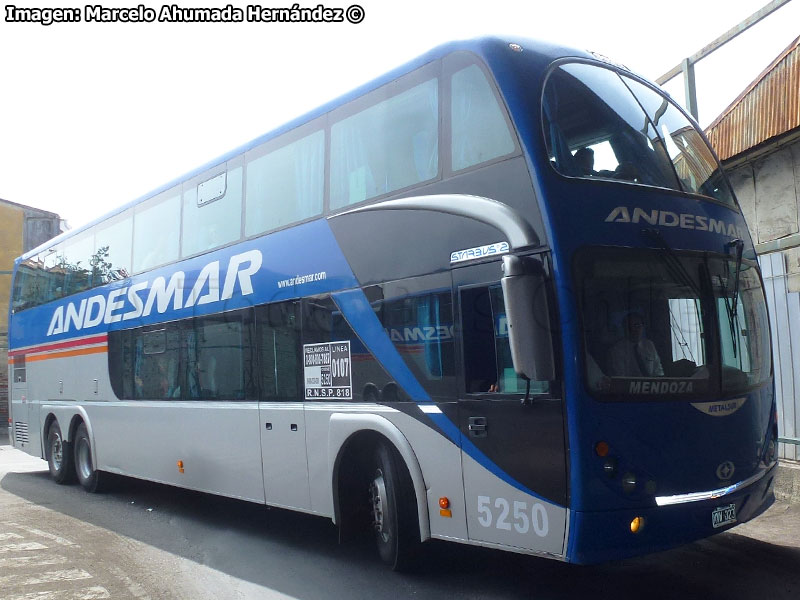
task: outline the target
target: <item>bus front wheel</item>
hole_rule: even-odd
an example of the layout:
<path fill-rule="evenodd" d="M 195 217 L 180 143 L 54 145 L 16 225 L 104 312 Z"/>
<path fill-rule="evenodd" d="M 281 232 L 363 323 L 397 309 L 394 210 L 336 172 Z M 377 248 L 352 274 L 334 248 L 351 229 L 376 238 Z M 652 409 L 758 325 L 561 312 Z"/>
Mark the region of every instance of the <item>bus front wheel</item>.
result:
<path fill-rule="evenodd" d="M 73 461 L 72 444 L 64 440 L 58 422 L 54 420 L 48 430 L 47 438 L 46 455 L 50 473 L 54 481 L 59 484 L 67 484 L 74 481 L 74 468 Z"/>
<path fill-rule="evenodd" d="M 418 522 L 414 490 L 411 479 L 395 451 L 386 444 L 381 442 L 376 448 L 373 458 L 373 466 L 369 489 L 369 506 L 373 529 L 378 551 L 382 561 L 396 571 L 408 570 L 413 567 L 420 543 Z"/>
<path fill-rule="evenodd" d="M 84 423 L 81 423 L 76 432 L 74 444 L 74 458 L 77 477 L 82 487 L 88 492 L 93 493 L 101 491 L 103 478 L 103 473 L 94 468 L 92 457 L 91 444 L 87 428 Z"/>

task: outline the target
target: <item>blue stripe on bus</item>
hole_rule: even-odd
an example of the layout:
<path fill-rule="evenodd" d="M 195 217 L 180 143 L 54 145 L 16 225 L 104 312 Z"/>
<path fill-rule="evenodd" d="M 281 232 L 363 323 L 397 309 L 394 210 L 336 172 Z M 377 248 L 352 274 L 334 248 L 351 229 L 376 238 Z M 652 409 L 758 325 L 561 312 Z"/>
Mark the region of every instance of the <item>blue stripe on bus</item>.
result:
<path fill-rule="evenodd" d="M 408 367 L 387 334 L 363 291 L 359 288 L 332 294 L 333 299 L 350 325 L 370 352 L 402 389 L 416 402 L 431 403 L 431 398 Z M 553 503 L 532 491 L 509 475 L 490 459 L 468 439 L 462 435 L 457 425 L 444 414 L 424 413 L 436 425 L 441 432 L 474 460 L 494 475 L 513 487 L 544 502 Z"/>
<path fill-rule="evenodd" d="M 320 219 L 175 263 L 14 314 L 11 320 L 8 345 L 11 349 L 187 318 L 212 314 L 301 297 L 329 293 L 338 289 L 356 287 L 358 283 L 326 220 Z M 124 315 L 137 312 L 132 297 L 145 306 L 156 281 L 161 277 L 167 284 L 178 271 L 184 274 L 183 282 L 178 292 L 180 300 L 177 310 L 172 296 L 162 312 L 155 301 L 149 314 L 126 319 Z M 239 275 L 253 263 L 246 261 L 247 257 L 260 256 L 261 266 L 251 274 Z M 200 276 L 207 279 L 197 291 L 191 306 L 186 306 Z M 230 297 L 226 299 L 223 292 L 227 281 L 230 285 Z"/>

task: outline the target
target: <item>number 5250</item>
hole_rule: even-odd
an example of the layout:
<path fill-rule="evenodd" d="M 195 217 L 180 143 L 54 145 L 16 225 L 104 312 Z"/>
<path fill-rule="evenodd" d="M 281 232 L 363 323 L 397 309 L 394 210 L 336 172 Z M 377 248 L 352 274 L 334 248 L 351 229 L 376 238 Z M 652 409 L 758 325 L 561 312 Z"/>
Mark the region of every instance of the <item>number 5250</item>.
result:
<path fill-rule="evenodd" d="M 484 527 L 495 527 L 496 529 L 509 531 L 513 529 L 520 534 L 527 534 L 532 527 L 536 535 L 544 538 L 548 533 L 549 527 L 546 509 L 542 504 L 534 503 L 529 507 L 528 502 L 518 501 L 513 501 L 513 508 L 507 499 L 498 497 L 493 500 L 487 496 L 477 496 L 478 523 Z M 509 520 L 509 515 L 513 520 L 513 524 Z"/>

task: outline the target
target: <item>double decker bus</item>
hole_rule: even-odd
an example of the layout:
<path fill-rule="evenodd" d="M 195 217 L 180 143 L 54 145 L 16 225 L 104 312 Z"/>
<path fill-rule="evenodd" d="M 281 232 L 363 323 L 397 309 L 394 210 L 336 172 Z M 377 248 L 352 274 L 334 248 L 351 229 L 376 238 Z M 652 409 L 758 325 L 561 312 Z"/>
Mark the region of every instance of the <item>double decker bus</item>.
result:
<path fill-rule="evenodd" d="M 696 125 L 660 88 L 594 54 L 536 42 L 493 38 L 447 44 L 77 230 L 62 235 L 16 260 L 10 318 L 11 431 L 14 446 L 47 460 L 54 480 L 98 491 L 114 473 L 333 518 L 345 536 L 372 530 L 380 557 L 394 569 L 410 565 L 421 542 L 434 538 L 589 564 L 661 550 L 723 531 L 759 514 L 772 503 L 777 431 L 767 311 L 756 256 L 741 212 L 714 154 Z"/>

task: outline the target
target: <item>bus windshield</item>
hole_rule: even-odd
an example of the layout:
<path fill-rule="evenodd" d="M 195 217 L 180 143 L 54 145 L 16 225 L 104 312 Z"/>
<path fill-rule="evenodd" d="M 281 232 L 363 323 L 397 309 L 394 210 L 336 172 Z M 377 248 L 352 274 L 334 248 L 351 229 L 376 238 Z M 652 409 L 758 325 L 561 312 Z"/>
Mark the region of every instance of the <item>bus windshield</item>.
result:
<path fill-rule="evenodd" d="M 741 262 L 738 284 L 738 301 L 734 302 L 736 259 L 697 253 L 634 250 L 621 248 L 592 248 L 578 254 L 577 279 L 581 286 L 581 309 L 587 385 L 594 393 L 607 400 L 624 399 L 639 400 L 648 395 L 693 399 L 711 393 L 740 391 L 768 380 L 771 369 L 765 301 L 755 266 Z"/>
<path fill-rule="evenodd" d="M 684 191 L 711 197 L 733 207 L 734 200 L 713 154 L 699 132 L 688 119 L 668 98 L 632 78 L 598 66 L 580 63 L 568 63 L 557 67 L 548 78 L 543 99 L 544 132 L 551 164 L 559 173 L 570 177 L 617 180 Z"/>

